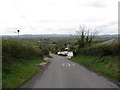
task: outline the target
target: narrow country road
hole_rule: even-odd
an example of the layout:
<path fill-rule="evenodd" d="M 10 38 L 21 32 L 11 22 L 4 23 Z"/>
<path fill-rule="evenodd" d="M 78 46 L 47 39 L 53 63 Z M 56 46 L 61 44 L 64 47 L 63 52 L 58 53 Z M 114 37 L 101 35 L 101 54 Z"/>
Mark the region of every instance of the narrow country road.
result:
<path fill-rule="evenodd" d="M 79 65 L 79 64 L 73 62 L 69 60 L 65 57 L 60 56 L 52 54 L 51 54 L 53 58 L 49 59 L 50 63 L 51 62 L 43 73 L 41 75 L 41 72 L 34 76 L 34 77 L 21 87 L 22 88 L 117 88 L 118 86 L 109 81 L 105 78 L 104 77 L 99 75 L 94 72 L 90 71 L 84 67 Z"/>

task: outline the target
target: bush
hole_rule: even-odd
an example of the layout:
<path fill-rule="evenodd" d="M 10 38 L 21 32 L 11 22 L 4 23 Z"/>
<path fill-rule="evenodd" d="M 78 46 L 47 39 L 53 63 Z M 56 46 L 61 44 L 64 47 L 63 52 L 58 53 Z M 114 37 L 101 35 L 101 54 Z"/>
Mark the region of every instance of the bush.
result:
<path fill-rule="evenodd" d="M 2 63 L 2 71 L 3 77 L 2 75 L 3 80 L 2 85 L 3 88 L 15 88 L 22 84 L 24 84 L 22 83 L 29 79 L 35 74 L 40 71 L 39 69 L 34 66 L 37 64 L 39 64 L 46 61 L 42 60 L 43 56 L 46 55 L 46 51 L 44 51 L 40 49 L 37 47 L 33 46 L 29 43 L 24 42 L 20 41 L 19 42 L 15 40 L 11 39 L 10 40 L 6 39 L 8 40 L 3 40 L 2 45 L 3 46 L 2 49 L 2 55 L 3 53 L 2 58 L 3 56 Z"/>
<path fill-rule="evenodd" d="M 49 55 L 49 51 L 47 49 L 43 49 L 41 50 L 43 55 L 48 56 Z"/>
<path fill-rule="evenodd" d="M 81 54 L 82 55 L 95 56 L 106 56 L 110 55 L 117 56 L 119 55 L 119 50 L 118 49 L 120 46 L 120 44 L 101 44 L 103 45 L 98 45 L 84 48 L 80 49 L 77 51 L 77 55 Z"/>
<path fill-rule="evenodd" d="M 7 63 L 10 62 L 15 59 L 19 60 L 20 59 L 24 59 L 22 60 L 27 59 L 38 58 L 42 58 L 43 56 L 43 55 L 40 49 L 36 47 L 34 47 L 30 45 L 27 43 L 20 42 L 18 43 L 17 41 L 11 40 L 3 40 L 2 47 L 2 52 L 3 56 L 2 54 L 3 58 L 3 63 Z"/>

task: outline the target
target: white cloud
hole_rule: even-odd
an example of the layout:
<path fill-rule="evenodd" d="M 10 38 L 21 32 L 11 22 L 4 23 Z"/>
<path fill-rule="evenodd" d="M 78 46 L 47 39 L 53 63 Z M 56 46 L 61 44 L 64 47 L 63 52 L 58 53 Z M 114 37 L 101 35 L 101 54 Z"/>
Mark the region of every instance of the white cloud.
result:
<path fill-rule="evenodd" d="M 113 22 L 117 22 L 118 18 L 117 16 L 118 14 L 118 1 L 116 0 L 1 0 L 0 3 L 0 12 L 1 10 L 0 19 L 0 34 L 15 34 L 16 29 L 20 29 L 21 30 L 21 34 L 31 34 L 56 33 L 65 33 L 65 34 L 69 33 L 73 34 L 72 33 L 76 32 L 76 28 L 80 25 L 84 24 L 89 26 L 96 27 L 102 34 L 109 33 L 117 33 L 117 23 L 113 23 Z M 106 30 L 106 25 L 108 25 L 107 28 Z M 109 26 L 109 30 L 108 28 Z"/>

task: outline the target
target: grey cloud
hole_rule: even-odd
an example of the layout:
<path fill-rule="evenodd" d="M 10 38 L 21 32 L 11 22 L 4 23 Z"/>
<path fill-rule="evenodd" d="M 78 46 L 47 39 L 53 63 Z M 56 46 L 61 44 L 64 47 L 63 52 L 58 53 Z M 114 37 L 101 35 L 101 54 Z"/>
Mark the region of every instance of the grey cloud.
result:
<path fill-rule="evenodd" d="M 118 25 L 118 22 L 116 21 L 112 22 L 111 22 L 107 24 L 98 26 L 97 28 L 105 28 L 110 27 L 116 25 Z"/>
<path fill-rule="evenodd" d="M 24 15 L 22 15 L 18 17 L 25 19 L 28 17 Z"/>
<path fill-rule="evenodd" d="M 44 32 L 48 33 L 46 32 L 54 33 L 67 34 L 73 33 L 76 32 L 75 28 L 73 27 L 66 27 L 62 28 L 64 27 L 59 28 L 55 28 L 57 29 L 50 27 L 52 28 L 48 28 L 44 29 Z"/>
<path fill-rule="evenodd" d="M 87 4 L 89 5 L 87 6 L 91 7 L 102 8 L 106 7 L 107 6 L 103 3 L 99 2 L 91 2 Z"/>
<path fill-rule="evenodd" d="M 98 26 L 96 28 L 99 33 L 110 33 L 111 34 L 118 33 L 118 29 L 116 28 L 118 28 L 117 24 L 119 23 L 115 21 L 116 22 L 111 22 L 107 24 Z"/>
<path fill-rule="evenodd" d="M 17 32 L 15 31 L 19 30 L 17 29 L 22 30 L 26 28 L 24 27 L 6 27 L 8 28 L 3 28 L 1 32 L 4 34 L 7 33 L 13 34 Z"/>
<path fill-rule="evenodd" d="M 34 21 L 37 23 L 50 23 L 59 22 L 61 20 L 56 20 L 44 19 L 45 20 L 40 20 Z"/>
<path fill-rule="evenodd" d="M 106 29 L 101 29 L 97 31 L 101 34 L 113 34 L 118 33 L 118 30 L 116 29 L 108 28 L 104 28 Z"/>
<path fill-rule="evenodd" d="M 100 22 L 106 19 L 104 18 L 99 19 L 101 18 L 91 18 L 85 21 L 90 22 Z"/>
<path fill-rule="evenodd" d="M 72 34 L 75 33 L 76 33 L 76 29 L 73 27 L 68 27 L 64 28 L 61 28 L 57 30 L 59 31 L 67 34 L 71 34 L 72 32 Z"/>
<path fill-rule="evenodd" d="M 57 19 L 59 20 L 49 19 L 46 19 L 42 20 L 38 20 L 34 22 L 39 23 L 62 23 L 65 22 L 63 23 L 75 22 L 79 22 L 81 20 L 61 20 Z"/>

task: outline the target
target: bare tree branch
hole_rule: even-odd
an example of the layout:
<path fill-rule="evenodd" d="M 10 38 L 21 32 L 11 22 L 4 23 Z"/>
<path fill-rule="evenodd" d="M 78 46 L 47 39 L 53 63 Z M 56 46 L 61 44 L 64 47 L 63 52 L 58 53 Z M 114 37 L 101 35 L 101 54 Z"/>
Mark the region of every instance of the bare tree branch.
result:
<path fill-rule="evenodd" d="M 79 47 L 82 47 L 80 48 L 87 46 L 91 44 L 93 39 L 96 37 L 97 33 L 97 31 L 91 28 L 87 28 L 86 26 L 79 26 L 79 29 L 76 33 L 75 37 L 77 37 Z"/>

